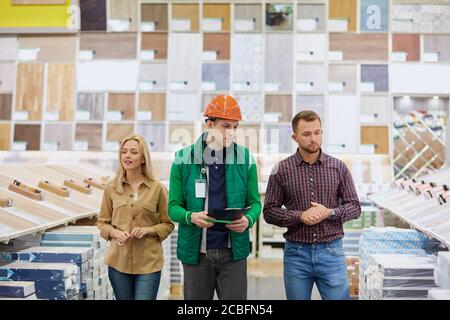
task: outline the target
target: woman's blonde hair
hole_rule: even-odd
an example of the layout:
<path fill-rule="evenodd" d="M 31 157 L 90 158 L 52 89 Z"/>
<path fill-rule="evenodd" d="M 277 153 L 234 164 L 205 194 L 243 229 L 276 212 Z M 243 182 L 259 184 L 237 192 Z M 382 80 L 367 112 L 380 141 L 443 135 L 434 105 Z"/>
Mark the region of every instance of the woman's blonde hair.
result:
<path fill-rule="evenodd" d="M 122 140 L 119 149 L 119 155 L 118 153 L 119 161 L 119 165 L 114 178 L 113 183 L 115 191 L 120 194 L 123 193 L 123 188 L 122 184 L 125 177 L 126 172 L 122 165 L 121 158 L 121 154 L 125 143 L 131 140 L 138 142 L 142 156 L 145 162 L 145 163 L 141 165 L 142 173 L 145 177 L 151 181 L 155 180 L 154 179 L 151 162 L 150 150 L 148 145 L 143 137 L 139 135 L 134 134 L 127 137 Z"/>

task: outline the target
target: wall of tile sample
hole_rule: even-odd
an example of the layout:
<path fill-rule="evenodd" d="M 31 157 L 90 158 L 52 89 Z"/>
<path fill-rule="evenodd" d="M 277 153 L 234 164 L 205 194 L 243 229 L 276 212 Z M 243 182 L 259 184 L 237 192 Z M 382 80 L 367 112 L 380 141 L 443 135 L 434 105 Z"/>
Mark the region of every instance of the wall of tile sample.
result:
<path fill-rule="evenodd" d="M 13 149 L 16 136 L 16 125 L 38 125 L 41 130 L 38 148 L 54 148 L 47 129 L 56 128 L 72 137 L 71 143 L 58 141 L 58 146 L 80 150 L 109 150 L 128 132 L 143 132 L 156 150 L 171 150 L 177 143 L 171 140 L 171 135 L 178 127 L 194 133 L 194 120 L 202 120 L 201 114 L 208 100 L 219 93 L 230 93 L 237 97 L 248 128 L 280 128 L 283 138 L 282 150 L 293 151 L 296 147 L 287 139 L 291 118 L 299 111 L 312 108 L 322 116 L 326 138 L 325 150 L 337 152 L 390 153 L 392 148 L 384 143 L 373 143 L 384 146 L 375 150 L 367 147 L 372 144 L 367 134 L 376 129 L 390 136 L 392 95 L 424 94 L 429 95 L 448 95 L 450 81 L 448 72 L 450 33 L 448 14 L 450 6 L 438 1 L 367 0 L 261 1 L 222 1 L 82 0 L 80 4 L 80 30 L 68 30 L 64 33 L 51 33 L 61 27 L 40 26 L 29 32 L 35 22 L 26 27 L 18 23 L 14 32 L 0 28 L 0 124 L 10 127 L 8 148 Z M 354 132 L 350 138 L 330 137 L 342 129 L 335 119 L 343 116 L 340 112 L 343 107 L 355 121 L 346 130 Z M 271 150 L 272 141 L 258 139 L 256 149 Z M 48 6 L 23 4 L 28 11 L 49 10 Z M 152 135 L 162 135 L 159 140 Z M 345 148 L 335 147 L 344 144 Z"/>

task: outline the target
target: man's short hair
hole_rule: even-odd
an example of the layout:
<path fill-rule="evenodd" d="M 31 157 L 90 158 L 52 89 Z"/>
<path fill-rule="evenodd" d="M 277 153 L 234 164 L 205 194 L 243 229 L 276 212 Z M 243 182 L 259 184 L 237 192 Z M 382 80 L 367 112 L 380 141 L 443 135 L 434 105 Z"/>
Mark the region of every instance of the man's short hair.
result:
<path fill-rule="evenodd" d="M 319 120 L 320 124 L 322 124 L 321 121 L 320 116 L 315 112 L 311 110 L 305 110 L 300 112 L 295 115 L 292 121 L 292 126 L 293 132 L 296 132 L 297 126 L 300 120 L 305 120 L 303 121 L 311 122 L 317 120 Z"/>

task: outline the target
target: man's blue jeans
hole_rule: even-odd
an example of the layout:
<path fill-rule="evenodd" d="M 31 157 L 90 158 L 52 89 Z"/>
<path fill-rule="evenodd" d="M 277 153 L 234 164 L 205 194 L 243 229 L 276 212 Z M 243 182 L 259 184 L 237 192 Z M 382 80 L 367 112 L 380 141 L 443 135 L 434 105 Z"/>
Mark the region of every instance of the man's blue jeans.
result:
<path fill-rule="evenodd" d="M 116 300 L 156 300 L 160 282 L 161 271 L 147 274 L 138 274 L 140 275 L 123 273 L 111 267 L 108 268 L 109 277 L 114 293 Z"/>
<path fill-rule="evenodd" d="M 286 240 L 284 255 L 284 278 L 286 294 L 288 300 L 310 300 L 313 286 L 315 282 L 323 300 L 349 300 L 348 278 L 342 239 L 337 240 L 329 243 L 323 243 L 311 244 L 294 242 Z"/>

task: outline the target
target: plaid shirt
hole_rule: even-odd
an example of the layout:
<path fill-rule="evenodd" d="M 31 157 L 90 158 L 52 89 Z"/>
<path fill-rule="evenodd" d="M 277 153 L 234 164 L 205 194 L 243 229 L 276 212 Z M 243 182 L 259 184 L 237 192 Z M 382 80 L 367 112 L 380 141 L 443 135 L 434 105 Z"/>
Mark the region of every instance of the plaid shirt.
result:
<path fill-rule="evenodd" d="M 268 182 L 263 213 L 265 222 L 289 229 L 283 236 L 288 240 L 306 243 L 320 243 L 334 241 L 344 236 L 343 225 L 346 221 L 359 218 L 361 211 L 360 204 L 351 175 L 347 167 L 342 161 L 325 154 L 321 151 L 318 161 L 311 165 L 303 159 L 298 150 L 295 154 L 277 164 L 273 170 Z M 336 215 L 336 220 L 325 219 L 318 224 L 310 226 L 301 222 L 300 218 L 303 212 L 311 207 L 311 202 L 317 202 L 331 209 L 335 209 Z M 285 208 L 281 208 L 284 204 Z"/>

